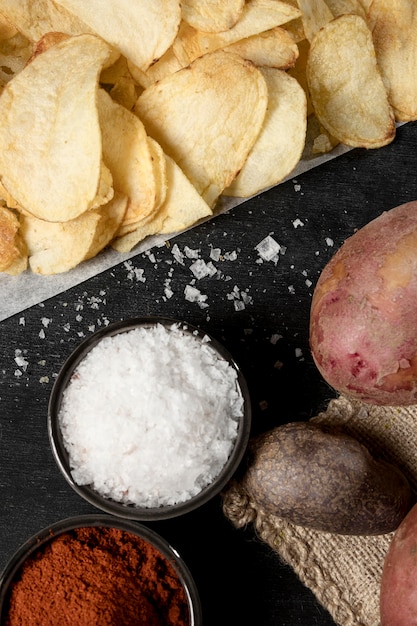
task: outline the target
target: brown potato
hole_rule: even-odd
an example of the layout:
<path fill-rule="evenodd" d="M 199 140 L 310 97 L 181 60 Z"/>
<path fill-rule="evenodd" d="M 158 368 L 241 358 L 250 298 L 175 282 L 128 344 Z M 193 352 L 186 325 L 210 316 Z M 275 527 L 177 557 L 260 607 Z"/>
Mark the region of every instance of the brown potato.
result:
<path fill-rule="evenodd" d="M 408 481 L 396 467 L 384 462 L 377 462 L 363 445 L 350 436 L 342 433 L 330 433 L 313 423 L 299 422 L 286 424 L 255 438 L 250 445 L 248 452 L 248 465 L 243 481 L 247 491 L 252 500 L 266 512 L 286 519 L 292 523 L 331 533 L 354 535 L 375 535 L 387 533 L 396 529 L 410 508 L 411 493 Z"/>

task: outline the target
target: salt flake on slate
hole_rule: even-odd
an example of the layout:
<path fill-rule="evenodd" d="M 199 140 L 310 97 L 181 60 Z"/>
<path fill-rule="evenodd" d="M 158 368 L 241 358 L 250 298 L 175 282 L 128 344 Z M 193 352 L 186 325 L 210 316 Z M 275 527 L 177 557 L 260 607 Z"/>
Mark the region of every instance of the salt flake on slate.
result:
<path fill-rule="evenodd" d="M 197 279 L 201 279 L 210 275 L 210 269 L 206 263 L 203 259 L 197 259 L 195 262 L 190 265 L 190 269 L 191 271 Z"/>
<path fill-rule="evenodd" d="M 199 289 L 190 285 L 186 285 L 184 291 L 185 299 L 190 302 L 198 304 L 202 309 L 208 306 L 206 302 L 208 296 L 201 293 Z"/>
<path fill-rule="evenodd" d="M 278 261 L 278 255 L 281 249 L 280 244 L 270 235 L 269 235 L 259 242 L 255 248 L 258 252 L 259 256 L 266 261 Z"/>

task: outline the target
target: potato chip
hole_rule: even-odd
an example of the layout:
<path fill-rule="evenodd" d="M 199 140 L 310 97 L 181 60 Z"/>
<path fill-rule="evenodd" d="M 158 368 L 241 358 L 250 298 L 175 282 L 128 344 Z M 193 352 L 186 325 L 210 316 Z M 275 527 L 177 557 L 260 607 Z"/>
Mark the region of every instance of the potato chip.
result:
<path fill-rule="evenodd" d="M 70 35 L 75 35 L 94 32 L 89 27 L 76 16 L 68 12 L 62 7 L 58 5 L 52 0 L 0 0 L 0 13 L 4 16 L 26 37 L 33 42 L 42 38 L 46 33 L 53 32 L 61 32 Z"/>
<path fill-rule="evenodd" d="M 336 17 L 344 14 L 348 14 L 350 13 L 359 15 L 365 19 L 368 11 L 371 0 L 326 0 L 326 3 L 335 18 Z"/>
<path fill-rule="evenodd" d="M 395 124 L 393 112 L 389 104 L 384 84 L 377 66 L 371 34 L 365 22 L 360 16 L 350 14 L 337 17 L 321 29 L 312 40 L 307 65 L 307 79 L 316 116 L 329 133 L 341 142 L 353 147 L 378 148 L 391 142 L 395 135 Z"/>
<path fill-rule="evenodd" d="M 102 138 L 103 158 L 112 175 L 114 188 L 128 198 L 128 207 L 125 218 L 126 222 L 136 222 L 148 216 L 154 209 L 157 197 L 156 180 L 154 174 L 153 160 L 144 126 L 138 117 L 113 100 L 103 89 L 99 89 L 97 101 Z"/>
<path fill-rule="evenodd" d="M 279 0 L 248 0 L 237 23 L 229 30 L 219 33 L 204 33 L 193 28 L 184 22 L 180 26 L 179 32 L 173 44 L 173 51 L 178 60 L 184 67 L 197 58 L 205 54 L 225 47 L 240 40 L 284 24 L 300 16 L 301 12 L 297 8 Z"/>
<path fill-rule="evenodd" d="M 215 51 L 286 23 L 301 15 L 299 9 L 279 0 L 249 0 L 245 5 L 240 18 L 234 27 L 226 31 L 215 33 L 205 33 L 194 28 L 185 22 L 181 22 L 178 34 L 173 44 L 161 58 L 147 70 L 145 74 L 141 76 L 132 69 L 133 74 L 140 84 L 146 87 L 187 66 L 194 60 L 205 54 Z"/>
<path fill-rule="evenodd" d="M 262 67 L 272 67 L 282 69 L 287 69 L 295 66 L 299 53 L 298 46 L 288 32 L 281 27 L 277 27 L 241 40 L 225 47 L 224 50 L 228 52 L 234 52 L 251 61 L 256 65 Z"/>
<path fill-rule="evenodd" d="M 298 5 L 302 13 L 302 21 L 306 38 L 311 42 L 315 34 L 334 17 L 325 0 L 298 0 Z"/>
<path fill-rule="evenodd" d="M 19 273 L 27 268 L 27 258 L 26 247 L 19 233 L 20 223 L 18 218 L 14 212 L 4 206 L 0 206 L 0 271 L 15 274 Z"/>
<path fill-rule="evenodd" d="M 388 98 L 393 108 L 396 119 L 403 122 L 417 120 L 417 7 L 414 0 L 372 0 L 368 15 L 368 23 L 372 33 L 378 64 L 388 91 Z"/>
<path fill-rule="evenodd" d="M 32 216 L 23 216 L 22 233 L 28 248 L 30 269 L 37 274 L 50 275 L 66 272 L 82 262 L 97 255 L 99 251 L 109 244 L 118 228 L 126 209 L 127 199 L 117 193 L 109 204 L 87 212 L 74 219 L 64 223 L 60 222 L 46 222 Z"/>
<path fill-rule="evenodd" d="M 173 159 L 166 155 L 167 191 L 166 197 L 159 210 L 150 218 L 138 223 L 133 231 L 119 237 L 112 242 L 112 247 L 120 252 L 128 252 L 136 245 L 146 237 L 157 234 L 169 234 L 178 232 L 190 227 L 200 220 L 212 215 L 211 209 L 204 201 Z"/>
<path fill-rule="evenodd" d="M 101 134 L 96 103 L 96 96 L 99 72 L 109 53 L 109 47 L 104 41 L 94 35 L 80 35 L 60 42 L 38 56 L 7 84 L 0 98 L 0 179 L 6 190 L 21 207 L 38 218 L 53 221 L 64 221 L 75 218 L 89 208 L 107 202 L 112 195 L 111 176 L 102 163 Z"/>
<path fill-rule="evenodd" d="M 223 0 L 182 0 L 181 4 L 182 16 L 183 20 L 196 29 L 206 32 L 218 32 L 230 29 L 234 26 L 240 17 L 246 0 L 229 0 L 226 2 Z"/>
<path fill-rule="evenodd" d="M 179 0 L 121 0 L 88 0 L 57 0 L 57 3 L 86 23 L 96 33 L 117 49 L 141 69 L 145 70 L 156 60 L 162 56 L 172 43 L 177 33 L 181 16 L 181 10 Z"/>
<path fill-rule="evenodd" d="M 243 167 L 237 177 L 224 193 L 231 196 L 248 197 L 280 182 L 294 169 L 301 157 L 305 143 L 307 119 L 307 106 L 305 92 L 296 80 L 282 70 L 271 68 L 261 68 L 268 87 L 268 107 L 262 129 Z"/>
<path fill-rule="evenodd" d="M 148 134 L 158 142 L 166 153 L 174 159 L 211 208 L 226 186 L 230 184 L 242 166 L 260 131 L 266 111 L 268 95 L 266 84 L 261 72 L 251 63 L 234 54 L 219 51 L 199 58 L 188 68 L 182 69 L 146 89 L 138 99 L 135 111 L 143 122 Z"/>

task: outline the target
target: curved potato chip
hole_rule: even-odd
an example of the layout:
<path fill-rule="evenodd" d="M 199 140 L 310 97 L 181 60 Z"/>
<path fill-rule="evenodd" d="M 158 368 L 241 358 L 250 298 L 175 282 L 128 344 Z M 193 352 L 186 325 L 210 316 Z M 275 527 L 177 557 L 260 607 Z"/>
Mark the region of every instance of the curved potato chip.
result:
<path fill-rule="evenodd" d="M 173 51 L 178 60 L 184 67 L 200 56 L 219 49 L 245 38 L 276 27 L 295 19 L 301 15 L 301 11 L 297 8 L 279 0 L 247 0 L 238 22 L 231 29 L 218 33 L 204 33 L 193 28 L 184 22 L 180 26 L 178 34 L 173 44 Z"/>
<path fill-rule="evenodd" d="M 313 38 L 317 31 L 327 24 L 334 17 L 325 0 L 297 0 L 300 9 L 302 13 L 302 19 L 305 36 L 310 42 Z"/>
<path fill-rule="evenodd" d="M 182 14 L 182 18 L 190 25 L 196 29 L 206 32 L 217 32 L 227 30 L 234 26 L 238 20 L 245 4 L 245 0 L 229 0 L 226 2 L 223 0 L 182 0 L 181 4 Z"/>
<path fill-rule="evenodd" d="M 173 159 L 165 154 L 167 166 L 166 170 L 168 183 L 166 197 L 159 210 L 150 219 L 146 219 L 136 225 L 135 229 L 122 236 L 118 236 L 111 244 L 113 248 L 120 252 L 127 252 L 145 238 L 152 235 L 173 233 L 188 228 L 200 220 L 211 215 L 212 211 L 204 201 Z"/>
<path fill-rule="evenodd" d="M 372 0 L 367 18 L 372 34 L 379 67 L 388 91 L 388 97 L 398 121 L 412 121 L 417 119 L 417 7 L 414 0 Z"/>
<path fill-rule="evenodd" d="M 146 132 L 142 123 L 136 115 L 114 101 L 103 89 L 98 89 L 97 101 L 102 138 L 103 158 L 112 175 L 114 188 L 128 198 L 128 206 L 125 221 L 137 221 L 147 216 L 154 210 L 157 194 L 153 163 Z"/>
<path fill-rule="evenodd" d="M 282 69 L 287 69 L 292 67 L 296 64 L 299 54 L 298 46 L 288 32 L 280 26 L 272 29 L 252 36 L 225 47 L 224 50 L 228 52 L 234 52 L 251 61 L 259 67 L 272 67 Z"/>
<path fill-rule="evenodd" d="M 355 147 L 378 148 L 391 142 L 395 135 L 395 124 L 393 112 L 388 102 L 387 94 L 377 64 L 371 34 L 364 20 L 359 15 L 347 14 L 335 18 L 318 31 L 311 43 L 306 72 L 311 98 L 317 118 L 330 134 L 344 144 Z"/>
<path fill-rule="evenodd" d="M 91 29 L 75 15 L 71 14 L 52 0 L 0 0 L 0 13 L 6 17 L 20 32 L 33 42 L 37 41 L 48 32 L 61 32 L 70 35 L 76 35 L 88 33 L 93 34 L 94 31 Z"/>
<path fill-rule="evenodd" d="M 101 134 L 96 103 L 96 95 L 99 72 L 109 53 L 109 47 L 104 41 L 93 35 L 80 35 L 60 42 L 38 56 L 7 84 L 0 98 L 0 179 L 6 190 L 22 208 L 39 218 L 52 221 L 66 221 L 75 217 L 91 207 L 106 202 L 111 195 L 109 174 L 101 165 Z"/>
<path fill-rule="evenodd" d="M 182 69 L 145 90 L 138 99 L 135 110 L 144 124 L 148 134 L 158 142 L 166 153 L 174 159 L 211 208 L 224 189 L 228 186 L 242 166 L 259 133 L 265 116 L 268 95 L 266 84 L 261 72 L 251 63 L 234 54 L 218 51 L 199 58 L 188 68 Z"/>
<path fill-rule="evenodd" d="M 284 71 L 272 68 L 262 68 L 262 72 L 268 87 L 268 107 L 262 129 L 243 167 L 236 178 L 223 194 L 230 196 L 248 197 L 280 182 L 294 169 L 301 157 L 305 144 L 307 120 L 307 105 L 305 93 L 295 78 L 291 77 Z"/>
<path fill-rule="evenodd" d="M 0 206 L 0 272 L 10 272 L 10 268 L 14 268 L 12 273 L 19 273 L 15 271 L 20 267 L 20 272 L 27 268 L 27 260 L 26 247 L 19 233 L 20 223 L 16 215 L 6 207 Z"/>
<path fill-rule="evenodd" d="M 77 0 L 57 0 L 57 3 L 86 23 L 96 33 L 117 49 L 141 69 L 145 70 L 169 48 L 177 33 L 181 17 L 181 10 L 179 0 L 118 0 Z"/>
<path fill-rule="evenodd" d="M 32 271 L 39 274 L 48 275 L 62 273 L 71 269 L 83 261 L 93 257 L 110 242 L 118 228 L 126 209 L 127 199 L 117 193 L 109 204 L 87 212 L 74 219 L 67 222 L 46 222 L 32 216 L 24 216 L 22 222 L 22 234 L 27 245 L 29 254 L 29 264 Z"/>

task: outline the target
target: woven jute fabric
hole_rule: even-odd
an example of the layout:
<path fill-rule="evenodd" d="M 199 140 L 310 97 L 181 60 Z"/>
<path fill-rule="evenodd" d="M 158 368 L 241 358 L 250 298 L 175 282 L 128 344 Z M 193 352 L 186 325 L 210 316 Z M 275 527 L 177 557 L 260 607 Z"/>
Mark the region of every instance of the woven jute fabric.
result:
<path fill-rule="evenodd" d="M 384 561 L 393 533 L 376 536 L 355 536 L 339 535 L 310 530 L 266 513 L 250 500 L 239 482 L 235 480 L 228 487 L 223 496 L 223 509 L 227 518 L 239 529 L 252 524 L 258 536 L 292 567 L 302 582 L 313 591 L 319 602 L 325 607 L 339 626 L 379 626 L 379 594 L 380 580 Z M 369 405 L 340 396 L 330 402 L 326 410 L 311 420 L 343 431 L 361 441 L 377 459 L 382 459 L 398 466 L 408 479 L 415 492 L 417 485 L 417 406 L 407 407 L 380 407 Z"/>

